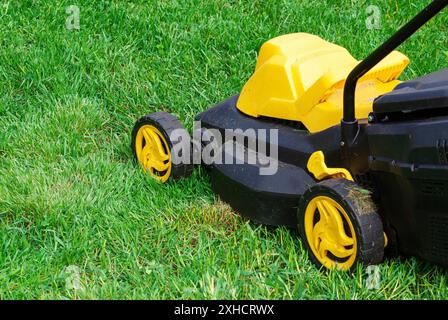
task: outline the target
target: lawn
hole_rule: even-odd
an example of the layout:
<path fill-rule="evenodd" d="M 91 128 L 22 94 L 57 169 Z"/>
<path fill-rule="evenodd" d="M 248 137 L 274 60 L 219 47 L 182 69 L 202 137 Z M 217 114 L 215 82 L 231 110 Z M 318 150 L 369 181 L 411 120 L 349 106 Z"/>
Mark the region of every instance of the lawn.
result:
<path fill-rule="evenodd" d="M 248 1 L 226 0 L 94 1 L 2 0 L 0 8 L 0 299 L 242 299 L 447 299 L 447 273 L 418 259 L 393 259 L 379 266 L 380 281 L 376 287 L 369 286 L 369 272 L 359 269 L 352 274 L 341 272 L 320 272 L 311 264 L 295 232 L 282 228 L 271 229 L 254 224 L 237 215 L 212 193 L 206 172 L 197 168 L 190 178 L 165 185 L 157 184 L 134 164 L 130 148 L 130 133 L 135 120 L 142 115 L 161 110 L 173 112 L 190 128 L 195 114 L 238 92 L 253 71 L 258 50 L 264 41 L 281 34 L 301 31 L 315 34 L 346 47 L 360 60 L 422 8 L 430 0 L 308 1 L 304 0 Z M 409 79 L 448 66 L 448 14 L 446 10 L 399 49 L 411 58 L 412 63 L 402 78 Z M 66 29 L 66 8 L 71 4 L 80 8 L 80 30 Z M 382 13 L 379 29 L 368 29 L 366 7 L 376 4 Z"/>

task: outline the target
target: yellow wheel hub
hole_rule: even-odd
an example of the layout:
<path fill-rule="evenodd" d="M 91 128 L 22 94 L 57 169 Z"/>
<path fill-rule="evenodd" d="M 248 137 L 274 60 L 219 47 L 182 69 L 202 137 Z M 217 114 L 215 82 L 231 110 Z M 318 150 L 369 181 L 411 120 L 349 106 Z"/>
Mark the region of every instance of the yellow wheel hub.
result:
<path fill-rule="evenodd" d="M 352 223 L 348 215 L 341 205 L 331 198 L 326 196 L 317 196 L 310 201 L 305 212 L 305 232 L 308 243 L 314 255 L 321 264 L 329 269 L 338 268 L 338 269 L 347 270 L 354 264 L 357 252 L 357 244 L 355 231 Z"/>
<path fill-rule="evenodd" d="M 135 144 L 137 159 L 146 172 L 150 173 L 154 177 L 161 182 L 167 181 L 171 173 L 171 157 L 168 143 L 167 142 L 160 131 L 155 127 L 151 125 L 144 125 L 139 130 L 137 134 Z"/>

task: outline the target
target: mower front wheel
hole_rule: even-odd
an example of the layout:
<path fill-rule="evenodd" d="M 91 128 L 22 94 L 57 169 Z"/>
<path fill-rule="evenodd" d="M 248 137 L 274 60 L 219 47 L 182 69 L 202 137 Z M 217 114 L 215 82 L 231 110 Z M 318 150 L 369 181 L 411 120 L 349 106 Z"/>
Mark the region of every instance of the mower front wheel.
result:
<path fill-rule="evenodd" d="M 131 147 L 135 159 L 147 173 L 157 180 L 163 183 L 171 179 L 175 180 L 190 175 L 193 169 L 191 161 L 190 155 L 186 156 L 186 162 L 181 150 L 190 150 L 191 140 L 186 130 L 175 116 L 166 112 L 158 112 L 144 116 L 137 120 L 132 131 Z M 180 152 L 172 152 L 175 145 Z"/>
<path fill-rule="evenodd" d="M 328 269 L 334 269 L 351 270 L 358 264 L 366 266 L 380 263 L 383 259 L 384 251 L 384 241 L 382 221 L 371 198 L 370 193 L 353 182 L 345 179 L 329 179 L 318 183 L 305 192 L 300 202 L 298 212 L 298 225 L 300 234 L 309 253 L 310 260 L 319 267 L 324 267 Z"/>

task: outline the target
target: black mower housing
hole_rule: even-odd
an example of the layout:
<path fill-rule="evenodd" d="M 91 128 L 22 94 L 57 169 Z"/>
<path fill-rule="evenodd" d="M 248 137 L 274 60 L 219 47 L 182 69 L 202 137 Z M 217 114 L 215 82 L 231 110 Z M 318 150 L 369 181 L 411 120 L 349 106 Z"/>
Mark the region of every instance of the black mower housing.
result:
<path fill-rule="evenodd" d="M 390 109 L 394 116 L 388 119 L 388 95 L 397 96 L 395 90 L 377 99 L 374 104 L 374 113 L 384 115 L 381 121 L 360 123 L 360 136 L 354 152 L 356 156 L 351 159 L 351 172 L 357 183 L 371 190 L 378 205 L 390 241 L 395 243 L 403 254 L 419 256 L 433 262 L 448 266 L 448 158 L 448 106 L 443 103 L 448 97 L 448 85 L 444 79 L 448 79 L 448 69 L 420 78 L 418 88 L 426 88 L 413 95 L 424 101 L 429 101 L 434 97 L 433 91 L 428 89 L 430 85 L 445 93 L 443 97 L 438 96 L 431 109 L 426 107 L 424 115 L 418 106 L 409 108 L 406 102 L 401 109 L 397 107 L 397 99 Z M 272 176 L 262 176 L 258 174 L 260 164 L 214 164 L 209 167 L 213 190 L 237 211 L 256 222 L 269 225 L 297 227 L 297 208 L 301 195 L 311 186 L 317 182 L 306 168 L 308 160 L 312 153 L 320 150 L 324 152 L 328 167 L 343 167 L 345 162 L 341 146 L 341 127 L 337 126 L 312 134 L 292 123 L 248 117 L 236 109 L 237 95 L 198 115 L 196 120 L 201 121 L 202 128 L 217 129 L 224 135 L 225 129 L 242 129 L 242 133 L 250 128 L 265 129 L 278 129 L 278 172 Z M 236 139 L 230 143 L 243 140 L 246 150 L 251 147 L 247 139 Z M 397 92 L 408 86 L 406 82 L 397 87 Z"/>

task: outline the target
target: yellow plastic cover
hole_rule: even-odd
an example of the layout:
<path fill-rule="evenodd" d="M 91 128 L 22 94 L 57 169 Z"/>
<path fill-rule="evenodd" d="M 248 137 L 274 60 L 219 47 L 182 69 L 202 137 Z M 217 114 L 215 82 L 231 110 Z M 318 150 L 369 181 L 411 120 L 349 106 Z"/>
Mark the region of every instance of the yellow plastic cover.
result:
<path fill-rule="evenodd" d="M 280 36 L 267 42 L 261 48 L 256 67 L 255 72 L 243 88 L 236 107 L 245 114 L 255 117 L 263 116 L 300 122 L 311 132 L 320 131 L 340 123 L 343 109 L 343 89 L 346 77 L 359 62 L 344 48 L 326 41 L 314 35 L 303 33 L 297 33 Z M 372 110 L 373 100 L 380 95 L 391 91 L 400 83 L 397 79 L 409 63 L 409 58 L 395 50 L 361 79 L 358 83 L 356 94 L 356 117 L 364 120 Z"/>

